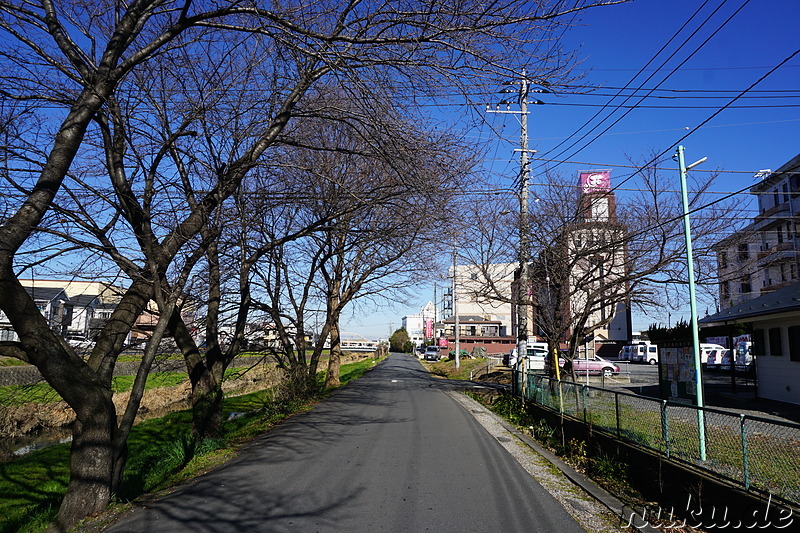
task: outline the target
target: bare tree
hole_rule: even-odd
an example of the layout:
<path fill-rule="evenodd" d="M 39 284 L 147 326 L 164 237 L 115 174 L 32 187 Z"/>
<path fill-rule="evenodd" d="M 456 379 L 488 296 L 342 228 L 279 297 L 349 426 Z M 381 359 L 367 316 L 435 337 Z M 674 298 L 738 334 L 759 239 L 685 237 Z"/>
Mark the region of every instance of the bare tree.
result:
<path fill-rule="evenodd" d="M 326 226 L 300 243 L 294 252 L 285 247 L 273 250 L 262 277 L 265 298 L 259 306 L 269 313 L 284 342 L 284 362 L 297 376 L 298 381 L 312 386 L 324 340 L 331 338 L 326 386 L 337 386 L 340 355 L 339 320 L 344 309 L 357 299 L 369 298 L 379 293 L 394 293 L 416 280 L 424 263 L 408 252 L 416 248 L 424 255 L 428 234 L 441 229 L 434 225 L 441 217 L 431 215 L 451 197 L 458 177 L 464 176 L 474 162 L 460 155 L 465 150 L 446 133 L 431 134 L 395 117 L 365 117 L 350 106 L 340 106 L 335 122 L 331 116 L 309 128 L 316 134 L 292 139 L 299 150 L 288 160 L 298 181 L 313 184 L 312 196 L 305 206 L 297 206 L 312 220 L 328 219 Z M 306 325 L 305 310 L 311 301 L 316 308 L 325 308 L 320 335 L 307 366 L 304 352 Z"/>
<path fill-rule="evenodd" d="M 102 510 L 110 499 L 122 455 L 115 432 L 117 425 L 110 387 L 114 361 L 128 331 L 147 303 L 157 280 L 149 276 L 132 280 L 137 290 L 127 292 L 117 307 L 107 329 L 87 363 L 50 328 L 17 278 L 16 254 L 26 246 L 37 245 L 34 236 L 52 208 L 92 122 L 107 103 L 113 100 L 114 92 L 130 72 L 166 48 L 180 36 L 201 22 L 245 11 L 240 8 L 188 13 L 190 3 L 153 1 L 141 1 L 124 8 L 94 4 L 57 6 L 52 3 L 2 2 L 0 28 L 7 39 L 0 55 L 4 71 L 4 100 L 33 102 L 41 127 L 27 135 L 27 146 L 12 156 L 21 166 L 5 176 L 15 193 L 10 199 L 14 206 L 0 229 L 0 305 L 21 340 L 8 347 L 15 355 L 35 365 L 52 386 L 76 412 L 70 465 L 71 481 L 57 517 L 61 527 L 68 527 L 81 517 Z"/>
<path fill-rule="evenodd" d="M 531 332 L 548 340 L 550 353 L 557 352 L 561 343 L 566 342 L 569 350 L 562 356 L 569 360 L 574 359 L 583 338 L 618 326 L 611 321 L 623 318 L 627 309 L 647 310 L 665 304 L 665 290 L 677 290 L 686 284 L 685 246 L 681 213 L 680 194 L 672 184 L 674 180 L 665 176 L 662 162 L 653 162 L 642 169 L 639 192 L 623 194 L 612 190 L 582 195 L 576 180 L 552 174 L 544 176 L 545 183 L 537 188 L 537 199 L 529 220 L 531 248 L 537 252 L 529 265 L 530 286 L 512 293 L 502 291 L 491 277 L 490 264 L 495 263 L 514 263 L 517 252 L 513 232 L 500 232 L 490 219 L 474 226 L 479 234 L 473 241 L 482 243 L 474 251 L 477 269 L 485 273 L 481 284 L 483 296 L 519 306 L 524 297 L 531 308 Z M 732 201 L 720 202 L 708 191 L 716 178 L 716 174 L 706 174 L 694 183 L 691 200 L 693 208 L 703 207 L 702 211 L 694 215 L 692 229 L 700 279 L 710 280 L 713 275 L 712 248 L 720 231 L 738 222 Z"/>

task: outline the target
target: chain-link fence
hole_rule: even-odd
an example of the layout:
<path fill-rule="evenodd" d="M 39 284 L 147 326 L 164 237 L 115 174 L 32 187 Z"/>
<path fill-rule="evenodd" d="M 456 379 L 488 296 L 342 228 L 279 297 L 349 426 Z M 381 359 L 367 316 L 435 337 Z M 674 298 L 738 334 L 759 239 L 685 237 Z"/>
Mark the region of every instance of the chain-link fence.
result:
<path fill-rule="evenodd" d="M 670 458 L 689 462 L 742 485 L 746 489 L 765 491 L 795 504 L 800 504 L 800 424 L 786 422 L 711 408 L 702 408 L 576 383 L 555 380 L 539 374 L 529 373 L 523 378 L 522 373 L 514 373 L 515 390 L 529 400 L 591 425 L 594 429 L 614 434 L 619 438 L 650 448 Z"/>

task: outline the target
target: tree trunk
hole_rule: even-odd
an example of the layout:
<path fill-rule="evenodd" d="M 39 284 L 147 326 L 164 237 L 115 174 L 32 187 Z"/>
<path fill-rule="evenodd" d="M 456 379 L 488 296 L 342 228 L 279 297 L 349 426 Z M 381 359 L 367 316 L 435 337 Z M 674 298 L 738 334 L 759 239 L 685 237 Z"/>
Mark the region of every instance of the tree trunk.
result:
<path fill-rule="evenodd" d="M 197 379 L 192 381 L 192 436 L 199 439 L 219 436 L 222 431 L 222 409 L 223 393 L 221 381 L 216 379 L 213 372 L 206 370 Z"/>
<path fill-rule="evenodd" d="M 191 385 L 192 429 L 192 436 L 196 438 L 202 438 L 219 435 L 222 430 L 222 402 L 223 398 L 222 383 L 222 376 L 225 370 L 214 371 L 214 365 L 222 365 L 220 348 L 216 340 L 216 328 L 212 329 L 212 338 L 206 337 L 207 349 L 205 359 L 201 354 L 178 312 L 173 312 L 169 325 L 170 330 L 176 343 L 183 355 Z"/>
<path fill-rule="evenodd" d="M 73 439 L 70 456 L 70 480 L 68 488 L 60 507 L 53 529 L 60 531 L 69 529 L 86 516 L 104 511 L 110 501 L 115 460 L 113 437 L 116 420 L 114 408 L 109 396 L 107 405 L 98 406 L 94 409 L 83 409 L 89 416 L 77 418 L 73 427 Z"/>
<path fill-rule="evenodd" d="M 341 386 L 340 377 L 341 355 L 341 342 L 338 318 L 335 318 L 331 326 L 330 333 L 331 342 L 330 343 L 330 356 L 328 362 L 325 386 L 326 390 Z"/>

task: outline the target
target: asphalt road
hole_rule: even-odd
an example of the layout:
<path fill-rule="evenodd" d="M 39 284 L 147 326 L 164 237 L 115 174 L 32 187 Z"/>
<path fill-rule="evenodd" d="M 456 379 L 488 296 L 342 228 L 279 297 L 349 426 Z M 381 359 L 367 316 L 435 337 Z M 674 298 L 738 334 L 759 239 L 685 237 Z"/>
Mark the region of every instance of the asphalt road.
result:
<path fill-rule="evenodd" d="M 532 531 L 569 533 L 584 531 L 549 493 L 542 488 L 465 409 L 442 391 L 454 384 L 430 377 L 413 356 L 394 354 L 364 377 L 348 385 L 310 412 L 296 416 L 256 441 L 231 462 L 119 521 L 110 531 L 203 531 L 207 532 L 248 531 L 447 532 Z"/>

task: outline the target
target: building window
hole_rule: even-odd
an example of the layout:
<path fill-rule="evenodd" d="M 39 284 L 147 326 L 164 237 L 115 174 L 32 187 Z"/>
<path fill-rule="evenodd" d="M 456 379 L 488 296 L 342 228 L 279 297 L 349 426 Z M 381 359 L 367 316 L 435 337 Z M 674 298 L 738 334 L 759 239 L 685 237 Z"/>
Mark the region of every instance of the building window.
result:
<path fill-rule="evenodd" d="M 782 244 L 783 242 L 783 234 L 782 227 L 780 224 L 777 228 L 777 242 L 778 244 Z"/>
<path fill-rule="evenodd" d="M 474 281 L 478 279 L 478 274 L 476 273 L 471 273 L 470 278 L 470 279 Z"/>
<path fill-rule="evenodd" d="M 791 326 L 788 328 L 789 344 L 789 355 L 791 361 L 800 362 L 800 326 Z"/>
<path fill-rule="evenodd" d="M 749 259 L 749 253 L 748 244 L 744 243 L 746 244 L 740 244 L 738 248 L 738 257 L 740 262 L 743 262 Z"/>
<path fill-rule="evenodd" d="M 782 356 L 782 348 L 781 341 L 780 328 L 770 328 L 768 331 L 769 337 L 770 356 Z"/>
<path fill-rule="evenodd" d="M 724 250 L 719 253 L 718 257 L 719 269 L 723 269 L 727 268 L 727 257 L 726 250 L 725 252 Z"/>
<path fill-rule="evenodd" d="M 742 283 L 741 281 L 740 292 L 742 294 L 748 294 L 752 292 L 752 290 L 751 285 L 749 281 L 743 281 Z"/>
<path fill-rule="evenodd" d="M 765 355 L 765 337 L 763 329 L 754 329 L 752 337 L 752 354 L 758 356 Z"/>
<path fill-rule="evenodd" d="M 728 298 L 729 296 L 729 283 L 728 281 L 724 281 L 721 285 L 721 297 L 723 300 Z"/>
<path fill-rule="evenodd" d="M 784 183 L 782 186 L 783 197 L 783 201 L 784 203 L 789 201 L 788 187 L 788 183 Z"/>

